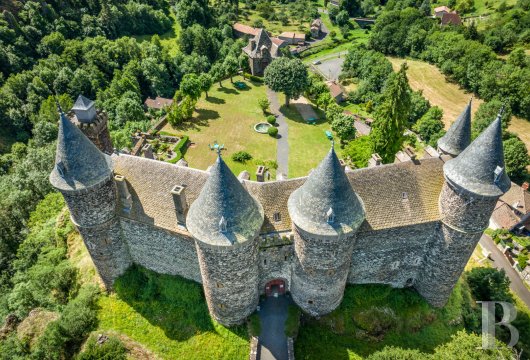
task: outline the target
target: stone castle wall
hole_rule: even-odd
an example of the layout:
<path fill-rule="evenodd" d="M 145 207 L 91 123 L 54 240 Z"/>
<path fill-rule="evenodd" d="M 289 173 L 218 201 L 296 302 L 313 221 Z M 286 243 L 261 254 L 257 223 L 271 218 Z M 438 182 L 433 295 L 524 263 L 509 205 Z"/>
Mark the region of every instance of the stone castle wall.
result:
<path fill-rule="evenodd" d="M 354 284 L 375 283 L 387 284 L 397 287 L 409 286 L 414 283 L 423 264 L 426 248 L 439 228 L 439 222 L 430 222 L 421 224 L 381 230 L 362 232 L 358 233 L 353 252 L 348 283 Z"/>
<path fill-rule="evenodd" d="M 258 258 L 259 264 L 259 290 L 260 294 L 265 293 L 265 287 L 268 282 L 275 279 L 283 279 L 285 282 L 285 287 L 286 291 L 290 291 L 292 271 L 292 264 L 294 253 L 294 245 L 284 245 L 282 246 L 274 246 L 260 249 Z"/>
<path fill-rule="evenodd" d="M 190 237 L 180 234 L 172 233 L 168 231 L 122 217 L 120 221 L 124 239 L 129 248 L 133 262 L 159 273 L 173 275 L 177 275 L 200 283 L 202 282 L 200 272 L 194 240 Z"/>

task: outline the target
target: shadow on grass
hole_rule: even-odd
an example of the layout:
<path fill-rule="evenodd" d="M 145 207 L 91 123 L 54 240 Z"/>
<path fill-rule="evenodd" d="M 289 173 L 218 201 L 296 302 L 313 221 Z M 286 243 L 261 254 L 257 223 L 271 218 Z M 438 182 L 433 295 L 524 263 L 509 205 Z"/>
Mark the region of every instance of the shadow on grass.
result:
<path fill-rule="evenodd" d="M 240 93 L 236 90 L 231 88 L 223 87 L 222 88 L 218 88 L 218 91 L 228 94 L 238 94 Z M 233 84 L 230 85 L 233 86 Z"/>
<path fill-rule="evenodd" d="M 209 314 L 201 284 L 175 276 L 159 274 L 134 264 L 126 273 L 116 280 L 114 288 L 118 296 L 154 326 L 161 328 L 167 337 L 173 340 L 182 341 L 202 333 L 216 331 L 214 322 Z M 242 338 L 248 338 L 245 326 L 226 328 L 235 335 Z"/>
<path fill-rule="evenodd" d="M 206 101 L 215 104 L 224 104 L 227 102 L 223 99 L 212 96 L 208 96 L 210 97 L 206 98 Z"/>
<path fill-rule="evenodd" d="M 207 109 L 197 109 L 195 110 L 198 115 L 192 120 L 196 123 L 201 124 L 208 121 L 208 120 L 212 120 L 219 119 L 220 117 L 219 112 L 215 110 Z"/>
<path fill-rule="evenodd" d="M 347 285 L 344 298 L 338 309 L 318 320 L 305 316 L 295 346 L 296 358 L 312 358 L 347 359 L 350 352 L 365 357 L 388 346 L 417 349 L 423 352 L 431 352 L 439 345 L 450 341 L 452 335 L 463 328 L 462 319 L 465 309 L 462 300 L 463 293 L 470 293 L 461 286 L 457 286 L 447 305 L 440 309 L 432 308 L 414 289 L 395 289 L 385 285 Z"/>

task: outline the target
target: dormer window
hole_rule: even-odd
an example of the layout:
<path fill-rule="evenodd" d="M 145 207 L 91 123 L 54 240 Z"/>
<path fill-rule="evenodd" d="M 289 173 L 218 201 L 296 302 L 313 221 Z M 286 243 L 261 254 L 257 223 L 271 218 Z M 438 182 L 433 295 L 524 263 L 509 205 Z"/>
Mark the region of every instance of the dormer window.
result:
<path fill-rule="evenodd" d="M 494 182 L 497 186 L 500 180 L 500 179 L 504 172 L 504 168 L 503 168 L 499 166 L 498 165 L 494 171 L 494 176 L 495 174 L 494 180 Z"/>
<path fill-rule="evenodd" d="M 326 214 L 327 218 L 327 223 L 329 224 L 333 224 L 335 220 L 335 216 L 334 212 L 332 208 L 329 208 L 329 209 Z"/>
<path fill-rule="evenodd" d="M 227 222 L 225 218 L 223 217 L 222 217 L 219 222 L 219 231 L 222 233 L 226 233 L 227 231 Z"/>
<path fill-rule="evenodd" d="M 273 214 L 273 218 L 274 222 L 280 222 L 281 220 L 281 214 L 278 212 Z"/>
<path fill-rule="evenodd" d="M 66 170 L 62 161 L 59 161 L 56 165 L 56 169 L 60 176 L 64 178 L 65 174 L 65 170 Z"/>

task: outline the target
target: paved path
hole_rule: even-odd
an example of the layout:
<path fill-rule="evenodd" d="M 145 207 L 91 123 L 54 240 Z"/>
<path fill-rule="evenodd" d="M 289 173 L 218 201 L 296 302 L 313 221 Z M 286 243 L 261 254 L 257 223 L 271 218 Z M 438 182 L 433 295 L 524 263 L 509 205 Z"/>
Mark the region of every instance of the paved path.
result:
<path fill-rule="evenodd" d="M 300 114 L 304 120 L 313 119 L 318 119 L 319 117 L 318 116 L 310 104 L 310 103 L 305 97 L 301 96 L 298 99 L 290 101 L 297 109 Z"/>
<path fill-rule="evenodd" d="M 283 295 L 277 297 L 271 296 L 260 302 L 260 310 L 259 314 L 261 323 L 261 333 L 259 337 L 260 343 L 260 360 L 288 360 L 287 339 L 284 330 L 288 312 L 288 307 L 290 299 Z"/>
<path fill-rule="evenodd" d="M 277 165 L 278 163 L 277 175 L 282 173 L 286 179 L 288 175 L 288 157 L 289 153 L 288 134 L 288 126 L 286 122 L 285 117 L 280 111 L 280 104 L 278 98 L 279 94 L 272 91 L 271 89 L 267 88 L 267 95 L 270 102 L 270 108 L 273 114 L 277 115 L 278 132 L 277 151 Z"/>
<path fill-rule="evenodd" d="M 338 80 L 339 77 L 342 71 L 342 67 L 345 60 L 345 56 L 348 52 L 342 52 L 331 55 L 329 55 L 320 59 L 314 60 L 313 61 L 311 66 L 319 72 L 323 76 L 328 80 Z M 321 63 L 317 65 L 313 65 L 316 61 L 320 61 Z"/>
<path fill-rule="evenodd" d="M 481 246 L 491 253 L 491 257 L 493 260 L 494 267 L 498 269 L 504 269 L 504 270 L 511 281 L 510 287 L 521 299 L 526 305 L 530 310 L 530 291 L 526 287 L 517 272 L 512 267 L 508 260 L 497 247 L 491 238 L 484 233 L 479 242 Z"/>

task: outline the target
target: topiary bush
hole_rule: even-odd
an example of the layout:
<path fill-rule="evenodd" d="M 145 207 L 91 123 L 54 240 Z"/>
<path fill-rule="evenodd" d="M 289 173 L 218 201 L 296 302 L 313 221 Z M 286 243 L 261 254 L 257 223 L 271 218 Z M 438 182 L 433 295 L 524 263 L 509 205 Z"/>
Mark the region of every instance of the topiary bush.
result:
<path fill-rule="evenodd" d="M 240 151 L 235 153 L 231 155 L 232 160 L 238 162 L 243 163 L 247 161 L 252 159 L 252 155 L 245 151 Z"/>
<path fill-rule="evenodd" d="M 270 127 L 267 132 L 268 132 L 269 135 L 273 137 L 277 137 L 278 133 L 278 129 L 275 127 Z"/>
<path fill-rule="evenodd" d="M 266 119 L 269 124 L 274 125 L 276 123 L 276 119 L 274 115 L 268 115 Z"/>

